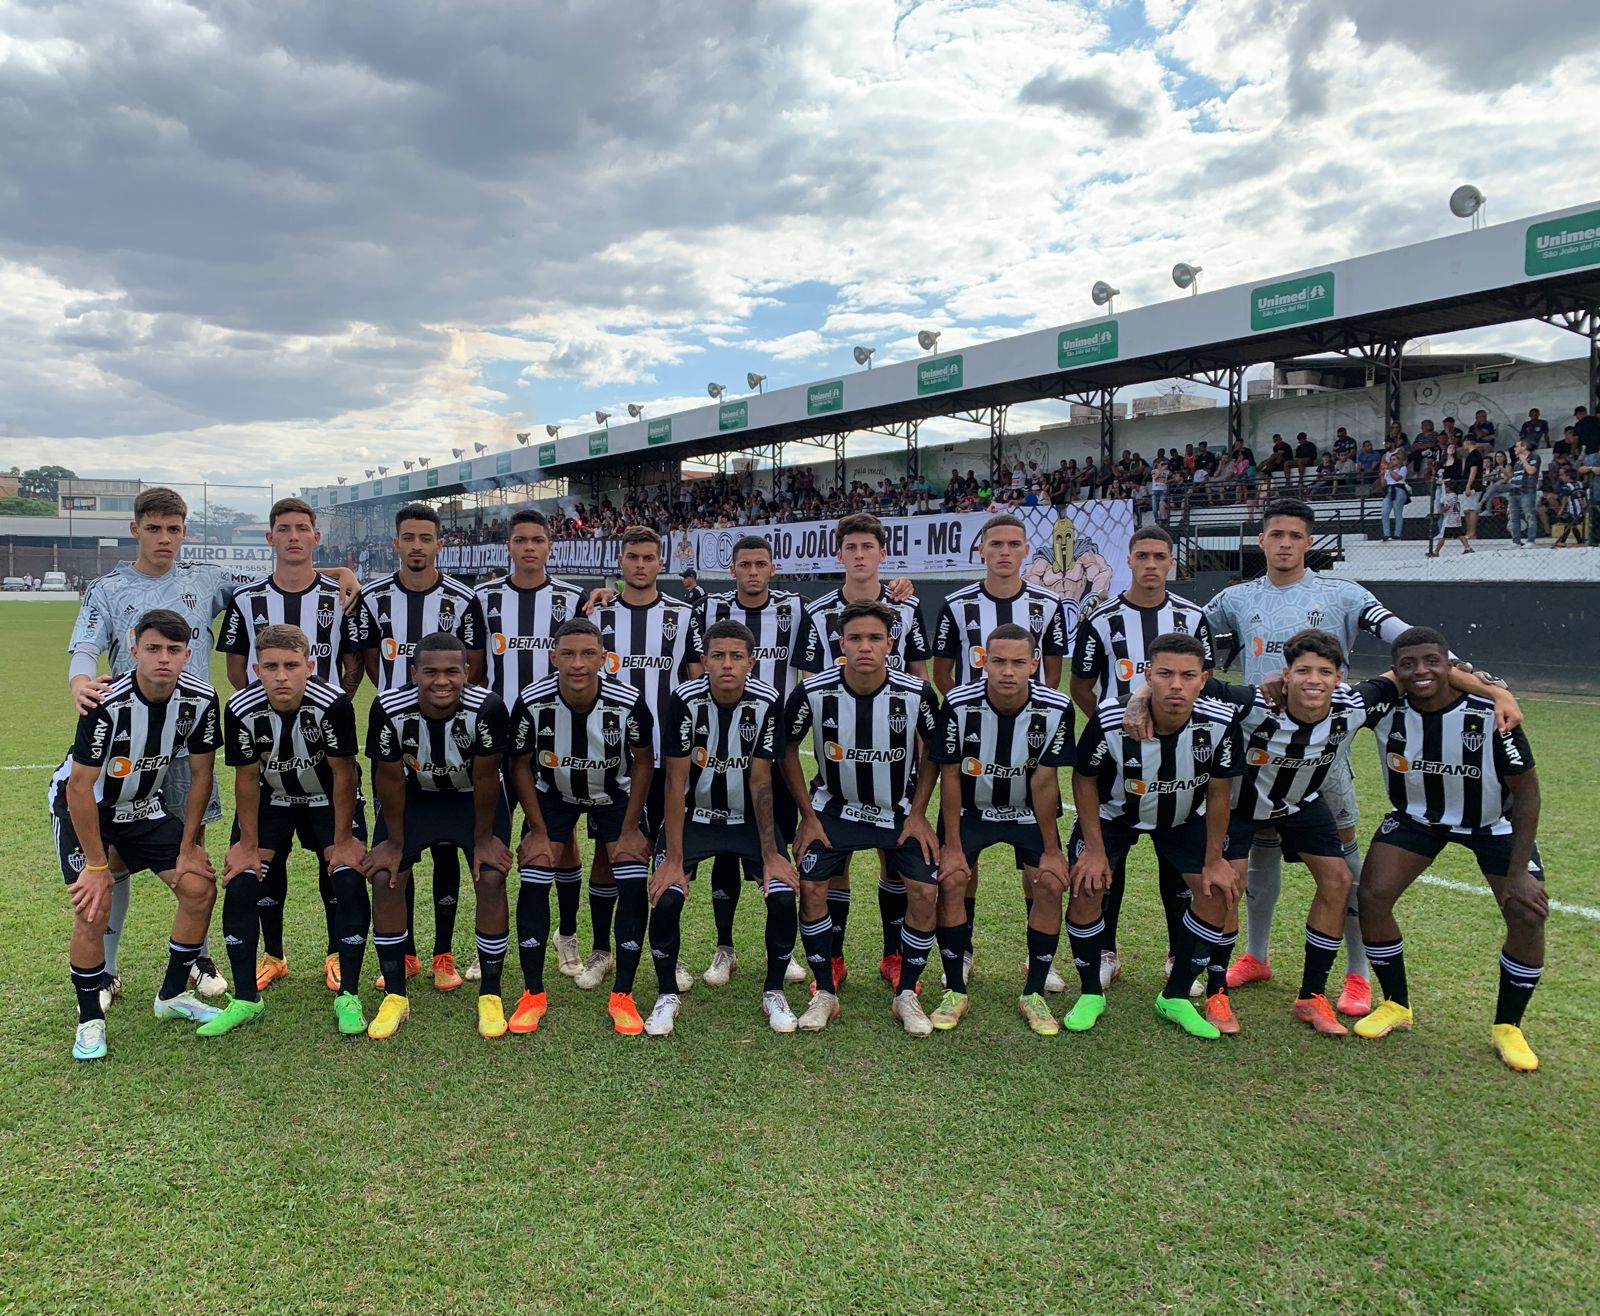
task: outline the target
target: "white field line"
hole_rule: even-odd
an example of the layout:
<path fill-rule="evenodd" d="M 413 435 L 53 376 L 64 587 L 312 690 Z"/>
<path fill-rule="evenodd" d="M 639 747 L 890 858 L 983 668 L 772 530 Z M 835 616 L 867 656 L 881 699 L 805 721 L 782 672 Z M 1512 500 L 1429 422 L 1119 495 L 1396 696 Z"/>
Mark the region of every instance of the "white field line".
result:
<path fill-rule="evenodd" d="M 0 765 L 0 771 L 27 771 L 48 769 L 53 770 L 60 765 L 55 764 L 34 764 Z"/>
<path fill-rule="evenodd" d="M 1425 874 L 1416 879 L 1423 884 L 1463 893 L 1486 896 L 1494 895 L 1486 884 L 1475 884 L 1436 876 L 1432 874 Z M 1572 914 L 1595 921 L 1600 921 L 1600 908 L 1573 904 L 1552 900 L 1548 903 L 1552 911 L 1567 914 Z"/>

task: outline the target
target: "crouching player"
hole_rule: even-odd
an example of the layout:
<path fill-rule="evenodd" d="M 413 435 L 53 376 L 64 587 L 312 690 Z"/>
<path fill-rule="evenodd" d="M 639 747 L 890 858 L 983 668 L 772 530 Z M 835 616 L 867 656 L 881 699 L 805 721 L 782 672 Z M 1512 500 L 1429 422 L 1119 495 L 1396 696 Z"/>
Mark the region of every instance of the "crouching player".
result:
<path fill-rule="evenodd" d="M 644 1030 L 650 1036 L 670 1034 L 680 1005 L 676 984 L 680 912 L 699 862 L 725 854 L 741 864 L 745 879 L 758 883 L 767 906 L 766 968 L 761 1006 L 774 1032 L 794 1033 L 798 1023 L 782 991 L 797 929 L 796 876 L 786 856 L 784 839 L 777 834 L 773 812 L 773 763 L 779 758 L 778 721 L 781 701 L 777 688 L 753 679 L 755 635 L 739 621 L 715 621 L 705 632 L 705 675 L 677 687 L 668 700 L 662 737 L 666 777 L 663 820 L 649 892 L 652 907 L 649 936 L 660 991 Z"/>
<path fill-rule="evenodd" d="M 366 830 L 354 759 L 359 749 L 354 708 L 347 694 L 312 675 L 309 638 L 298 626 L 267 625 L 254 637 L 253 683 L 231 696 L 224 711 L 225 761 L 235 769 L 236 822 L 222 877 L 224 942 L 234 971 L 236 994 L 219 1016 L 200 1027 L 202 1036 L 220 1036 L 265 1014 L 254 967 L 259 933 L 258 902 L 274 860 L 286 860 L 296 838 L 327 865 L 332 889 L 341 989 L 334 1002 L 335 1025 L 343 1036 L 360 1035 L 367 1027 L 357 989 L 365 952 L 370 906 L 361 864 L 366 854 Z"/>
<path fill-rule="evenodd" d="M 1019 1005 L 1034 1032 L 1051 1036 L 1059 1029 L 1042 994 L 1059 938 L 1062 896 L 1070 876 L 1059 838 L 1060 793 L 1058 768 L 1074 764 L 1073 707 L 1068 696 L 1033 683 L 1041 661 L 1031 631 L 1017 623 L 996 626 L 985 639 L 986 658 L 981 678 L 948 691 L 932 753 L 941 766 L 940 875 L 953 881 L 970 879 L 984 850 L 997 845 L 1010 846 L 1029 892 L 1028 977 Z M 937 1030 L 953 1029 L 967 1010 L 968 995 L 948 988 L 929 1018 Z M 948 961 L 959 956 L 941 940 L 941 953 Z"/>
<path fill-rule="evenodd" d="M 146 870 L 156 872 L 178 898 L 169 943 L 169 965 L 153 1005 L 156 1017 L 204 1023 L 221 1013 L 189 990 L 189 972 L 202 951 L 215 899 L 215 875 L 203 845 L 203 816 L 210 801 L 215 752 L 222 735 L 216 692 L 183 670 L 190 656 L 190 628 L 184 617 L 163 608 L 144 613 L 133 626 L 133 667 L 111 681 L 97 702 L 80 715 L 73 747 L 51 781 L 50 805 L 59 859 L 74 911 L 70 966 L 80 1014 L 71 1056 L 80 1062 L 102 1059 L 107 1053 L 102 989 L 106 975 L 104 939 L 115 878 Z M 187 753 L 193 773 L 182 821 L 168 815 L 162 806 L 161 787 L 174 757 Z"/>

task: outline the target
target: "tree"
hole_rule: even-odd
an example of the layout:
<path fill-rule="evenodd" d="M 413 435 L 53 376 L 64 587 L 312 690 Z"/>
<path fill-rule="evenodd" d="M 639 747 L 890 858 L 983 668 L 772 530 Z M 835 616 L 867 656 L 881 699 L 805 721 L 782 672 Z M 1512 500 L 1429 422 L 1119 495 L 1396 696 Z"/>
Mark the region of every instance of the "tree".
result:
<path fill-rule="evenodd" d="M 64 479 L 77 479 L 75 472 L 63 466 L 48 465 L 26 470 L 21 473 L 19 493 L 24 498 L 49 501 L 53 512 L 57 496 L 57 481 Z"/>
<path fill-rule="evenodd" d="M 18 496 L 0 496 L 0 516 L 32 516 L 49 517 L 57 514 L 57 506 L 54 502 Z"/>

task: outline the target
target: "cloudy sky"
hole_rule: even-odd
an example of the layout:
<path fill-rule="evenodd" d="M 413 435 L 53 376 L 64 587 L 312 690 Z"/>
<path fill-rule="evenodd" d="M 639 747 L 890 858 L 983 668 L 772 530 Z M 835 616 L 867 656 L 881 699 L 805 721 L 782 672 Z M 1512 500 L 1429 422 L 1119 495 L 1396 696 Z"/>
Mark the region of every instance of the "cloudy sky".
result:
<path fill-rule="evenodd" d="M 876 346 L 880 361 L 913 355 L 917 328 L 941 328 L 945 348 L 1084 317 L 1093 278 L 1113 277 L 1129 306 L 1168 299 L 1174 260 L 1204 263 L 1208 288 L 1441 234 L 1457 226 L 1443 200 L 1463 180 L 1484 188 L 1493 222 L 1589 200 L 1600 33 L 1590 0 L 995 0 L 570 0 L 568 4 L 402 0 L 0 2 L 0 468 L 54 460 L 86 474 L 297 485 L 474 441 L 502 447 L 516 431 L 640 401 L 655 415 L 703 400 L 706 381 L 738 382 L 751 369 L 790 384 L 844 369 L 854 343 Z M 1492 341 L 1540 355 L 1575 355 L 1576 339 L 1521 325 Z"/>

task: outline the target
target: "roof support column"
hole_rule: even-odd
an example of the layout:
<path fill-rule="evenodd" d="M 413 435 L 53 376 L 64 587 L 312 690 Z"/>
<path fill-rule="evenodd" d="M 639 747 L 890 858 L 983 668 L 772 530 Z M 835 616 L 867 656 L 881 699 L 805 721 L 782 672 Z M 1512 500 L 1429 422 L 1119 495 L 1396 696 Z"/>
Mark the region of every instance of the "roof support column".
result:
<path fill-rule="evenodd" d="M 1116 388 L 1105 388 L 1098 391 L 1100 419 L 1100 444 L 1102 461 L 1110 461 L 1114 455 L 1115 433 L 1115 420 L 1113 405 Z"/>
<path fill-rule="evenodd" d="M 906 475 L 914 479 L 920 474 L 919 432 L 921 420 L 911 420 L 906 426 Z"/>
<path fill-rule="evenodd" d="M 846 431 L 838 431 L 833 436 L 834 466 L 834 484 L 842 497 L 845 489 L 845 447 Z"/>
<path fill-rule="evenodd" d="M 1389 428 L 1401 422 L 1401 387 L 1403 380 L 1404 339 L 1392 339 L 1381 342 L 1379 359 L 1384 368 L 1385 376 L 1385 434 L 1389 433 Z"/>
<path fill-rule="evenodd" d="M 1000 467 L 1004 464 L 1004 447 L 1005 429 L 1009 406 L 1002 404 L 989 408 L 989 426 L 990 432 L 989 455 L 990 460 L 989 477 L 991 484 L 998 479 Z"/>
<path fill-rule="evenodd" d="M 1243 412 L 1243 388 L 1244 366 L 1235 365 L 1227 368 L 1228 417 L 1228 443 L 1230 451 L 1242 442 L 1244 435 Z"/>

